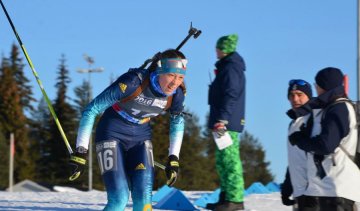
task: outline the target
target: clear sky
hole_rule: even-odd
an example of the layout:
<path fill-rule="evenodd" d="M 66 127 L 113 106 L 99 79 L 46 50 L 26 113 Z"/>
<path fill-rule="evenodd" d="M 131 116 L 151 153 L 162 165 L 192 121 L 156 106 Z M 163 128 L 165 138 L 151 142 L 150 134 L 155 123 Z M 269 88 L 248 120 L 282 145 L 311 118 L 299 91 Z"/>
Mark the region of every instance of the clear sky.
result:
<path fill-rule="evenodd" d="M 176 48 L 187 34 L 192 20 L 193 26 L 203 31 L 197 39 L 191 39 L 182 49 L 189 61 L 186 79 L 188 90 L 186 102 L 188 109 L 198 115 L 201 124 L 205 124 L 205 117 L 209 109 L 207 103 L 207 94 L 210 81 L 209 73 L 214 78 L 213 69 L 216 61 L 215 50 L 215 43 L 220 36 L 236 32 L 239 36 L 238 51 L 244 58 L 247 66 L 246 129 L 260 141 L 266 151 L 266 159 L 271 162 L 271 171 L 275 174 L 277 183 L 282 181 L 287 163 L 286 142 L 289 119 L 284 113 L 290 108 L 286 95 L 289 79 L 302 78 L 313 84 L 316 72 L 322 68 L 332 66 L 342 69 L 350 78 L 350 95 L 354 100 L 356 96 L 356 0 L 343 1 L 335 0 L 303 0 L 299 1 L 279 0 L 197 0 L 167 1 L 163 0 L 145 1 L 120 1 L 110 0 L 104 1 L 86 0 L 3 0 L 19 34 L 37 71 L 47 93 L 52 100 L 55 95 L 54 84 L 61 54 L 65 54 L 72 81 L 68 95 L 74 97 L 73 87 L 80 85 L 89 76 L 75 72 L 79 68 L 88 68 L 87 62 L 83 58 L 84 53 L 94 57 L 95 63 L 92 67 L 104 67 L 105 72 L 92 74 L 91 79 L 94 95 L 99 94 L 110 82 L 110 78 L 119 76 L 131 67 L 138 67 L 148 58 L 157 52 L 170 48 Z M 9 56 L 11 44 L 17 42 L 2 10 L 0 16 L 0 54 Z M 36 98 L 40 99 L 41 92 L 27 64 L 25 71 L 32 84 Z"/>

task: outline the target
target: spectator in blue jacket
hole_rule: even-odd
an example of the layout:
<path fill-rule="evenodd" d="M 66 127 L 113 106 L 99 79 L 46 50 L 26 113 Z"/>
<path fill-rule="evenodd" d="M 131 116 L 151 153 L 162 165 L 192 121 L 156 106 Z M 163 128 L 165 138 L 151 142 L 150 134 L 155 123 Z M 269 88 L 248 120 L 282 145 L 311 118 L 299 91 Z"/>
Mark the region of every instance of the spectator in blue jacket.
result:
<path fill-rule="evenodd" d="M 220 37 L 216 45 L 216 52 L 218 60 L 215 65 L 217 69 L 215 71 L 216 76 L 209 88 L 209 97 L 210 113 L 208 125 L 209 129 L 213 130 L 216 137 L 220 137 L 229 134 L 231 138 L 231 145 L 221 150 L 217 148 L 215 153 L 216 159 L 216 168 L 220 178 L 220 184 L 221 190 L 220 199 L 217 203 L 207 204 L 208 209 L 220 211 L 224 210 L 244 210 L 244 205 L 243 201 L 244 195 L 244 185 L 242 165 L 240 158 L 239 143 L 240 134 L 243 130 L 245 122 L 245 64 L 243 58 L 235 51 L 238 39 L 236 34 Z"/>

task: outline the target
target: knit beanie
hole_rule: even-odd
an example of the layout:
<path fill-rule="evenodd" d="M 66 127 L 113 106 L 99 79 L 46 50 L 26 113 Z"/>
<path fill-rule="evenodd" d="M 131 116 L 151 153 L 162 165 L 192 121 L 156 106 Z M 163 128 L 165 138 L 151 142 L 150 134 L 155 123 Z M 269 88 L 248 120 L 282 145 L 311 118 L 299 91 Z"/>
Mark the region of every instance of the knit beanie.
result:
<path fill-rule="evenodd" d="M 327 91 L 343 85 L 343 74 L 340 69 L 332 67 L 328 67 L 323 69 L 318 72 L 315 78 L 316 84 L 323 89 Z"/>
<path fill-rule="evenodd" d="M 230 35 L 224 36 L 219 38 L 216 44 L 216 48 L 222 51 L 222 52 L 227 54 L 230 53 L 234 52 L 236 49 L 236 47 L 238 39 L 238 35 L 236 34 L 232 34 Z"/>
<path fill-rule="evenodd" d="M 312 90 L 311 86 L 307 81 L 300 79 L 294 79 L 289 81 L 288 94 L 287 96 L 289 96 L 291 91 L 297 90 L 301 91 L 308 96 L 309 99 L 312 98 Z"/>

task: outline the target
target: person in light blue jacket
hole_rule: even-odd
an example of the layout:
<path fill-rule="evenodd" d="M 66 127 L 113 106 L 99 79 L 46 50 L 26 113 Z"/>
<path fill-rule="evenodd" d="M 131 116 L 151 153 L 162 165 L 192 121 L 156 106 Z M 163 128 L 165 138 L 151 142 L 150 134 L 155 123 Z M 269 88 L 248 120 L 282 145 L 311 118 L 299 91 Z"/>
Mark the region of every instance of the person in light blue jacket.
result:
<path fill-rule="evenodd" d="M 168 161 L 166 167 L 167 184 L 171 186 L 175 183 L 179 168 L 179 157 L 184 129 L 184 122 L 183 113 L 185 94 L 184 80 L 186 72 L 187 61 L 184 55 L 179 51 L 171 49 L 162 53 L 159 62 L 153 62 L 148 69 L 131 69 L 120 77 L 93 100 L 83 111 L 79 126 L 75 154 L 71 155 L 70 163 L 73 167 L 73 173 L 69 180 L 77 179 L 85 168 L 89 139 L 96 116 L 104 112 L 97 126 L 95 138 L 96 154 L 107 193 L 108 202 L 104 210 L 124 210 L 128 201 L 130 192 L 132 197 L 134 211 L 152 210 L 152 195 L 154 172 L 153 154 L 151 136 L 150 119 L 165 111 L 170 111 L 170 137 Z"/>

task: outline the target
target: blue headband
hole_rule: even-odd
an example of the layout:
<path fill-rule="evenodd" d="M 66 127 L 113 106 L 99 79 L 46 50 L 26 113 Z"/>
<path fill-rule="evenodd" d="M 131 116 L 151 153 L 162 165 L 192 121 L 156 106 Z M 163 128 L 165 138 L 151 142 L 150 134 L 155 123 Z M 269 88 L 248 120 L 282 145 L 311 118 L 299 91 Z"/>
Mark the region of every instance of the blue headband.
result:
<path fill-rule="evenodd" d="M 165 58 L 167 59 L 162 59 L 158 62 L 158 66 L 157 70 L 156 70 L 158 74 L 175 73 L 185 75 L 186 71 L 187 60 L 186 59 L 174 58 Z"/>

